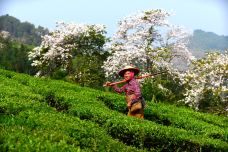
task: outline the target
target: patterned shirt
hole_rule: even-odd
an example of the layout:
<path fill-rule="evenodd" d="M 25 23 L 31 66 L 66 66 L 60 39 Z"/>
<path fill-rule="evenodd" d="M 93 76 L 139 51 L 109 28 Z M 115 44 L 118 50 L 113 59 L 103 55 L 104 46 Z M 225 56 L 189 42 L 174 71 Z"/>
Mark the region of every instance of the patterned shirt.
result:
<path fill-rule="evenodd" d="M 136 98 L 135 100 L 139 99 L 141 97 L 141 93 L 140 86 L 138 82 L 134 77 L 133 79 L 132 79 L 126 84 L 120 88 L 115 85 L 113 87 L 116 92 L 120 93 L 125 92 L 126 96 L 127 95 L 135 94 Z"/>

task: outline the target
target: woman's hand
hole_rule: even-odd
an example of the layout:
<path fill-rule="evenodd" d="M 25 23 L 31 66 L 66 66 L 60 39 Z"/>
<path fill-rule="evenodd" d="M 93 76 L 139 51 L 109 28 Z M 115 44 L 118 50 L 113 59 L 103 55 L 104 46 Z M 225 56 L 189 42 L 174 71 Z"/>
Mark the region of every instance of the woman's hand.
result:
<path fill-rule="evenodd" d="M 130 101 L 127 105 L 128 109 L 132 108 L 131 107 L 131 105 Z"/>
<path fill-rule="evenodd" d="M 108 81 L 109 82 L 106 82 L 104 86 L 113 86 L 111 85 L 112 83 Z"/>

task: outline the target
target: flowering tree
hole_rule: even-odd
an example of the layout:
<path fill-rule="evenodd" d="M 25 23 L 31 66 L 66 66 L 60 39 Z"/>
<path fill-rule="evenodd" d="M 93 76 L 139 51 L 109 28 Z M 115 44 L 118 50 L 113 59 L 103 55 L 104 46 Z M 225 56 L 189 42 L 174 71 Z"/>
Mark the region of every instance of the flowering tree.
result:
<path fill-rule="evenodd" d="M 186 89 L 185 97 L 184 101 L 188 104 L 196 108 L 196 109 L 200 109 L 200 106 L 204 104 L 204 106 L 206 101 L 208 105 L 209 106 L 213 104 L 214 106 L 223 105 L 222 108 L 223 111 L 228 110 L 228 58 L 228 54 L 224 54 L 213 52 L 214 53 L 209 53 L 203 58 L 196 61 L 193 61 L 192 64 L 187 72 L 182 75 L 182 82 L 187 86 Z M 214 98 L 216 97 L 215 103 L 211 103 L 214 101 L 210 99 L 208 99 L 208 101 L 203 100 L 209 96 L 209 95 Z"/>
<path fill-rule="evenodd" d="M 6 31 L 0 31 L 0 49 L 4 49 L 5 46 L 4 42 L 5 43 L 9 40 L 10 36 L 10 33 Z"/>
<path fill-rule="evenodd" d="M 187 61 L 193 59 L 193 57 L 186 47 L 187 41 L 189 34 L 184 28 L 172 25 L 168 23 L 167 18 L 171 14 L 163 10 L 158 9 L 156 10 L 151 10 L 147 11 L 139 12 L 126 18 L 119 22 L 119 26 L 118 30 L 112 39 L 111 42 L 106 44 L 106 49 L 110 51 L 112 54 L 104 63 L 103 67 L 106 73 L 106 78 L 115 78 L 115 74 L 124 66 L 131 64 L 138 66 L 141 69 L 142 73 L 151 72 L 152 69 L 162 67 L 168 69 L 172 69 L 169 71 L 174 71 L 173 68 L 172 63 L 176 58 L 181 58 Z"/>
<path fill-rule="evenodd" d="M 33 61 L 31 64 L 39 69 L 37 76 L 49 75 L 53 74 L 55 70 L 60 69 L 65 70 L 69 73 L 73 73 L 73 68 L 72 70 L 73 64 L 72 60 L 79 54 L 91 55 L 102 50 L 102 47 L 106 40 L 105 35 L 104 37 L 105 31 L 105 27 L 102 25 L 97 25 L 75 24 L 71 23 L 69 24 L 62 22 L 58 22 L 56 28 L 56 29 L 48 35 L 42 36 L 42 42 L 40 46 L 33 49 L 29 54 L 29 59 Z"/>

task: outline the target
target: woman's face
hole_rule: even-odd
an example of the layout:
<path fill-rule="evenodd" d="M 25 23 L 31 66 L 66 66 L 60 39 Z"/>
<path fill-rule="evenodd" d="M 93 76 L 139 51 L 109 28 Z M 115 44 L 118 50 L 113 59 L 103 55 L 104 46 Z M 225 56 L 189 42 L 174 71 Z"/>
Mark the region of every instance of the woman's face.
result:
<path fill-rule="evenodd" d="M 132 73 L 134 73 L 130 71 L 126 71 L 124 74 L 124 79 L 128 81 L 132 79 Z"/>

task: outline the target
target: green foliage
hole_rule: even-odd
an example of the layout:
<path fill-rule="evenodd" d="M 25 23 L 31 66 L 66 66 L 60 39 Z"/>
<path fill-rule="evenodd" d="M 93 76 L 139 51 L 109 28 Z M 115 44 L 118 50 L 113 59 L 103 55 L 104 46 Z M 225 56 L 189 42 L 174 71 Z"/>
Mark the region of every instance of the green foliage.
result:
<path fill-rule="evenodd" d="M 50 91 L 52 92 L 48 92 L 46 93 L 44 101 L 48 103 L 49 106 L 56 108 L 57 111 L 67 111 L 69 107 L 69 105 L 63 101 L 64 99 L 59 97 L 55 97 L 57 96 L 53 93 L 55 92 Z"/>
<path fill-rule="evenodd" d="M 69 67 L 69 77 L 75 82 L 81 85 L 82 86 L 87 86 L 95 88 L 100 88 L 104 82 L 105 77 L 103 69 L 101 67 L 106 59 L 108 55 L 108 52 L 104 52 L 103 47 L 103 46 L 107 40 L 107 39 L 103 34 L 105 33 L 98 33 L 91 27 L 88 34 L 84 35 L 83 34 L 79 36 L 75 39 L 75 42 L 76 46 L 72 53 L 73 57 L 71 64 Z"/>
<path fill-rule="evenodd" d="M 181 128 L 189 131 L 190 132 L 194 132 L 194 134 L 202 135 L 206 135 L 210 137 L 214 136 L 215 139 L 220 138 L 221 140 L 228 141 L 227 132 L 228 134 L 227 129 L 228 125 L 227 122 L 227 118 L 210 115 L 197 112 L 185 107 L 177 107 L 174 105 L 169 105 L 165 103 L 156 103 L 150 102 L 149 101 L 148 106 L 145 110 L 145 119 L 167 126 L 172 126 L 177 128 Z M 106 94 L 102 96 L 99 96 L 99 100 L 100 100 L 105 103 L 109 102 L 106 106 L 113 110 L 117 110 L 122 113 L 125 113 L 124 109 L 125 105 L 124 103 L 123 105 L 123 98 L 121 97 L 115 97 L 111 95 Z"/>
<path fill-rule="evenodd" d="M 4 47 L 0 47 L 0 67 L 1 67 L 8 70 L 12 70 L 20 73 L 24 73 L 31 74 L 31 75 L 35 74 L 36 70 L 31 66 L 31 62 L 29 60 L 28 62 L 28 57 L 27 53 L 34 47 L 32 46 L 31 46 L 19 43 L 8 38 L 9 39 L 4 39 L 4 38 L 0 36 L 0 44 L 4 45 L 2 46 Z"/>
<path fill-rule="evenodd" d="M 33 78 L 29 76 L 6 71 L 0 69 L 0 113 L 1 111 L 0 124 L 1 129 L 0 136 L 0 147 L 1 151 L 228 151 L 228 142 L 228 126 L 226 117 L 200 113 L 187 108 L 182 108 L 162 103 L 156 103 L 148 102 L 148 107 L 145 111 L 145 120 L 125 116 L 125 102 L 123 96 L 113 94 L 75 85 L 61 81 L 38 78 Z M 66 109 L 62 110 L 57 109 L 64 105 L 68 105 Z"/>
<path fill-rule="evenodd" d="M 161 83 L 158 83 L 156 80 L 150 79 L 147 80 L 145 80 L 145 84 L 143 85 L 142 90 L 143 97 L 147 100 L 156 102 L 163 101 L 164 101 L 164 98 L 165 100 L 167 94 L 165 93 L 168 91 L 164 90 L 163 90 L 157 86 Z"/>
<path fill-rule="evenodd" d="M 0 135 L 1 139 L 0 151 L 124 151 L 122 150 L 131 151 L 140 151 L 133 147 L 127 146 L 117 140 L 113 139 L 107 134 L 105 130 L 93 122 L 80 120 L 80 119 L 71 115 L 64 113 L 68 110 L 61 111 L 57 108 L 61 105 L 66 105 L 63 101 L 64 99 L 57 96 L 54 92 L 50 92 L 50 90 L 57 91 L 53 87 L 55 86 L 55 82 L 50 89 L 49 86 L 45 86 L 46 80 L 35 80 L 29 78 L 25 75 L 20 75 L 1 70 L 0 80 L 2 81 L 0 94 L 0 113 L 1 111 L 0 124 L 1 131 Z M 24 78 L 27 82 L 25 86 L 22 80 Z M 36 87 L 37 84 L 41 88 Z M 55 103 L 53 107 L 52 103 Z"/>
<path fill-rule="evenodd" d="M 165 102 L 177 104 L 177 101 L 183 98 L 183 95 L 181 94 L 184 86 L 180 85 L 180 80 L 176 79 L 174 80 L 170 74 L 166 73 L 159 76 L 154 77 L 156 78 L 151 78 L 145 79 L 145 81 L 142 87 L 142 93 L 144 98 L 149 101 L 158 102 Z"/>
<path fill-rule="evenodd" d="M 80 54 L 76 56 L 75 57 L 72 62 L 72 71 L 70 75 L 71 76 L 71 80 L 81 85 L 81 86 L 85 86 L 94 88 L 101 89 L 102 84 L 103 85 L 105 78 L 104 72 L 102 68 L 101 67 L 103 64 L 103 62 L 109 54 L 105 53 L 103 54 L 94 52 L 93 55 L 80 55 Z"/>
<path fill-rule="evenodd" d="M 224 102 L 221 97 L 221 96 L 218 95 L 213 93 L 212 90 L 205 89 L 205 91 L 204 91 L 202 96 L 203 96 L 201 100 L 199 102 L 199 110 L 203 112 L 207 112 L 216 114 L 220 115 L 224 114 L 222 115 L 227 115 L 228 113 L 225 109 L 228 105 L 228 102 Z"/>

